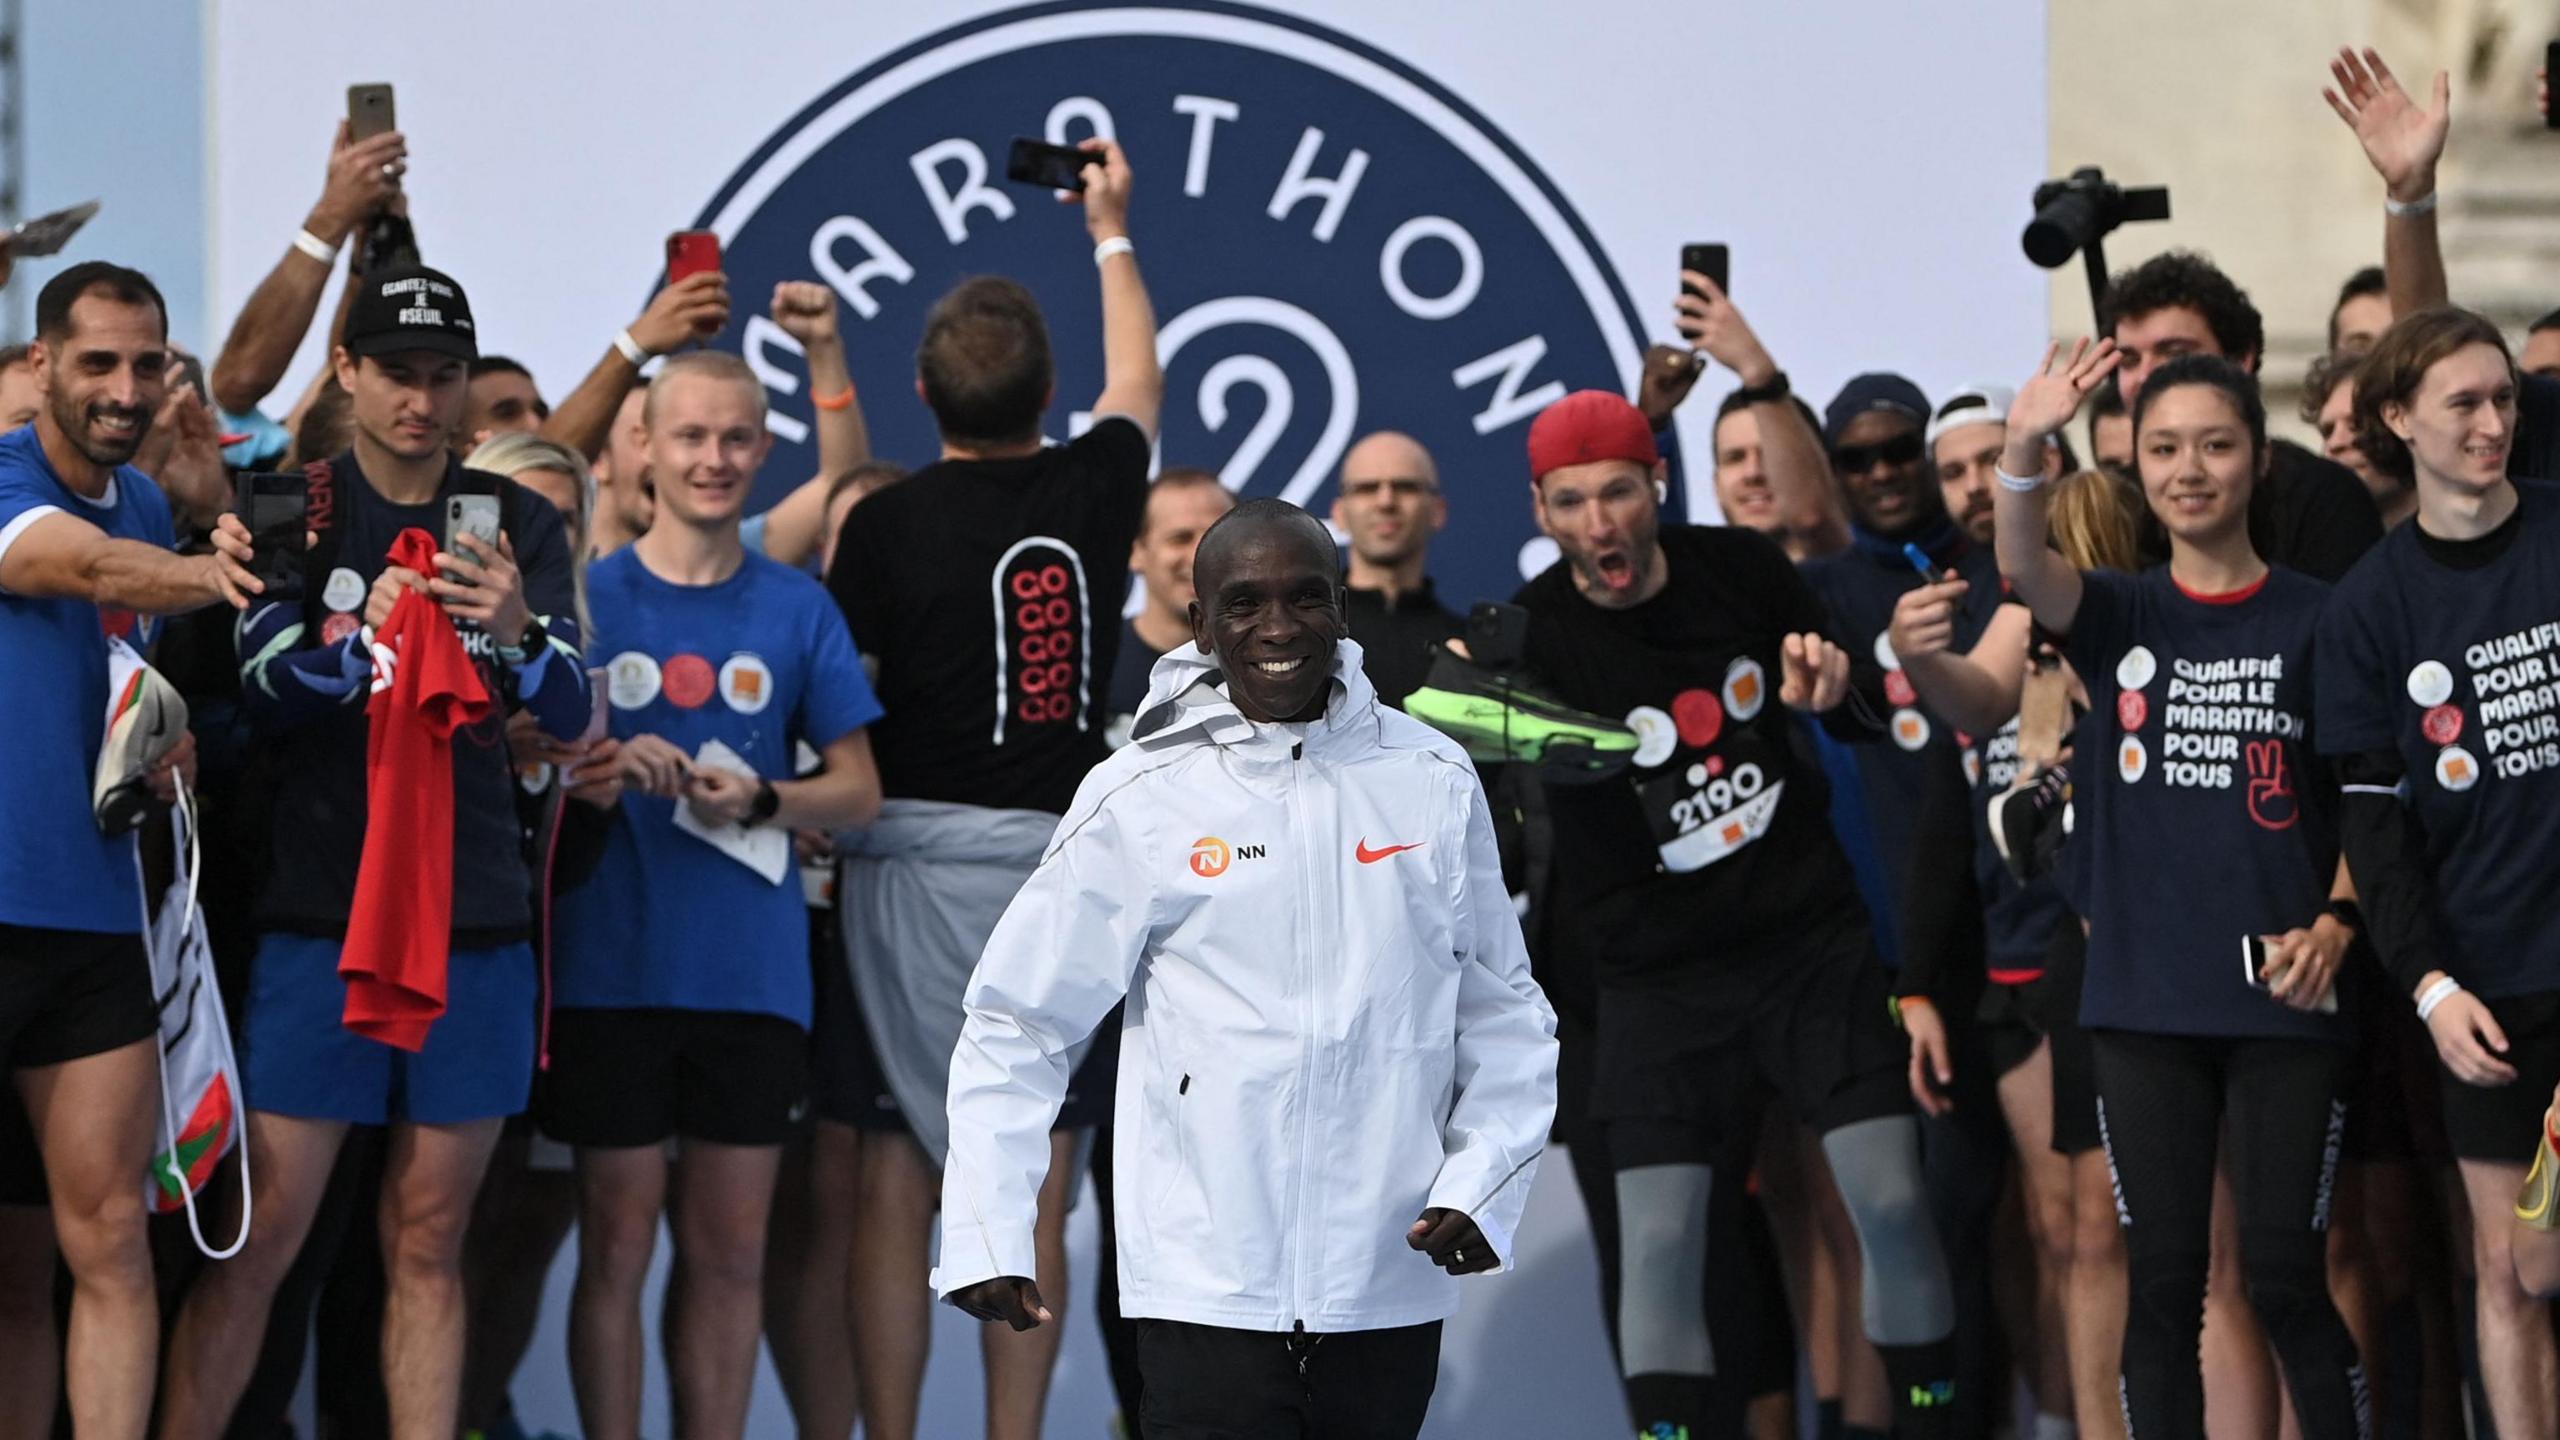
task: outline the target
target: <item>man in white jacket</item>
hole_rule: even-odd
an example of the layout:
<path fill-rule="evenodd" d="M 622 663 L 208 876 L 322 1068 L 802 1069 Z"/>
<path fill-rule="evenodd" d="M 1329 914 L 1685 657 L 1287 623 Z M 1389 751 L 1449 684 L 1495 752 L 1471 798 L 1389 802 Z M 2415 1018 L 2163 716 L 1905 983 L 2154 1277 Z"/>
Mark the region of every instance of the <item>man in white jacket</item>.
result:
<path fill-rule="evenodd" d="M 1138 1323 L 1147 1440 L 1277 1436 L 1408 1440 L 1419 1431 L 1436 1378 L 1440 1324 L 1457 1306 L 1455 1276 L 1504 1269 L 1554 1109 L 1554 1015 L 1532 977 L 1480 788 L 1460 746 L 1377 701 L 1346 632 L 1333 543 L 1323 527 L 1297 507 L 1266 499 L 1241 506 L 1210 528 L 1196 555 L 1193 643 L 1161 659 L 1131 742 L 1088 776 L 1039 866 L 997 928 L 967 990 L 967 1021 L 953 1061 L 937 1293 L 976 1316 L 1027 1330 L 1052 1318 L 1031 1278 L 1036 1197 L 1051 1155 L 1046 1134 L 1069 1079 L 1069 1049 L 1126 996 L 1115 1144 L 1122 1309 Z"/>

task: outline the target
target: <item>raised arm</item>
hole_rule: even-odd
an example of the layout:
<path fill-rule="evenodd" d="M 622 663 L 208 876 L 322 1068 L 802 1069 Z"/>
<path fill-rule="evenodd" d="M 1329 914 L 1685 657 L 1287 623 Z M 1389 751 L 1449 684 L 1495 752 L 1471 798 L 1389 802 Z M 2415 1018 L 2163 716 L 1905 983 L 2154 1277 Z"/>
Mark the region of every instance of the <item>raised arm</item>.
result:
<path fill-rule="evenodd" d="M 818 455 L 817 473 L 764 513 L 764 554 L 796 568 L 818 553 L 823 536 L 827 498 L 834 480 L 868 462 L 872 458 L 866 422 L 850 373 L 837 322 L 837 296 L 831 288 L 815 282 L 781 282 L 776 289 L 771 307 L 775 322 L 802 345 L 808 369 L 808 392 L 814 405 Z"/>
<path fill-rule="evenodd" d="M 540 430 L 541 436 L 569 446 L 592 461 L 604 449 L 615 417 L 648 359 L 674 350 L 699 335 L 716 333 L 729 322 L 729 297 L 725 274 L 705 272 L 671 284 L 654 297 L 640 318 L 614 340 L 578 387 L 563 399 Z"/>
<path fill-rule="evenodd" d="M 2080 573 L 2049 544 L 2050 491 L 2043 477 L 2047 441 L 2071 421 L 2087 398 L 2117 367 L 2119 356 L 2112 338 L 2093 345 L 2083 337 L 2065 357 L 2058 344 L 2050 346 L 2039 372 L 2020 388 L 2009 416 L 1995 504 L 1995 550 L 2002 574 L 2031 611 L 2035 621 L 2056 634 L 2067 634 L 2078 612 L 2083 590 Z"/>
<path fill-rule="evenodd" d="M 242 610 L 264 586 L 244 568 L 250 554 L 248 534 L 235 516 L 222 516 L 215 532 L 216 549 L 210 554 L 182 555 L 160 546 L 113 537 L 81 518 L 61 510 L 27 510 L 0 529 L 0 592 L 28 598 L 72 598 L 153 615 L 179 614 L 222 602 Z"/>
<path fill-rule="evenodd" d="M 1851 539 L 1845 499 L 1834 480 L 1826 451 L 1790 393 L 1770 393 L 1753 401 L 1749 409 L 1758 426 L 1764 471 L 1784 527 L 1804 544 L 1804 554 L 1825 555 L 1847 548 Z M 1702 353 L 1732 370 L 1746 390 L 1766 392 L 1783 373 L 1739 310 L 1711 278 L 1696 271 L 1682 271 L 1684 290 L 1677 303 L 1679 331 Z"/>
<path fill-rule="evenodd" d="M 1956 602 L 1969 587 L 1966 581 L 1951 578 L 1907 592 L 1898 603 L 1889 631 L 1890 642 L 1907 678 L 1926 707 L 1956 729 L 1980 736 L 1997 731 L 2019 712 L 2032 621 L 2024 606 L 2003 604 L 1994 613 L 1972 650 L 1962 655 L 1951 650 Z"/>
<path fill-rule="evenodd" d="M 1157 352 L 1157 332 L 1153 308 L 1127 236 L 1132 171 L 1116 141 L 1087 139 L 1080 148 L 1098 157 L 1083 168 L 1088 185 L 1081 195 L 1089 234 L 1095 242 L 1100 279 L 1105 355 L 1105 386 L 1091 408 L 1094 416 L 1121 415 L 1134 420 L 1152 439 L 1156 433 L 1164 396 L 1164 379 Z"/>
<path fill-rule="evenodd" d="M 2352 129 L 2386 188 L 2384 259 L 2389 301 L 2395 318 L 2448 302 L 2449 292 L 2436 219 L 2437 168 L 2449 136 L 2449 77 L 2442 71 L 2434 77 L 2431 104 L 2423 109 L 2408 95 L 2376 51 L 2342 48 L 2330 67 L 2336 86 L 2322 92 L 2333 111 Z"/>
<path fill-rule="evenodd" d="M 330 275 L 335 252 L 351 234 L 393 199 L 405 166 L 405 137 L 395 131 L 350 144 L 346 123 L 341 120 L 334 139 L 323 195 L 307 216 L 302 230 L 328 254 L 318 256 L 303 248 L 300 235 L 251 294 L 207 374 L 213 401 L 224 411 L 243 414 L 256 408 L 280 381 L 310 329 Z"/>

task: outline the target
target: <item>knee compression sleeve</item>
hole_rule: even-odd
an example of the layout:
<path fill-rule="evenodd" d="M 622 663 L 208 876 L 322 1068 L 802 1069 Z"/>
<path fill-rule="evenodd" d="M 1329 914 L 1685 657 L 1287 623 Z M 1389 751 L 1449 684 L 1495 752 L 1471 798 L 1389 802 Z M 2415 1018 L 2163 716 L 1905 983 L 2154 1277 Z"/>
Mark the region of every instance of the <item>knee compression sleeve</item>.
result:
<path fill-rule="evenodd" d="M 1623 1376 L 1656 1374 L 1702 1376 L 1713 1373 L 1712 1351 L 1702 1302 L 1706 1257 L 1706 1212 L 1713 1172 L 1705 1165 L 1650 1165 L 1618 1172 L 1615 1177 L 1620 1237 L 1619 1319 Z"/>
<path fill-rule="evenodd" d="M 1948 1339 L 1954 1325 L 1951 1286 L 1923 1185 L 1917 1122 L 1909 1116 L 1891 1116 L 1852 1123 L 1824 1134 L 1821 1142 L 1857 1232 L 1863 1256 L 1862 1287 L 1867 1334 L 1878 1345 L 1919 1346 Z"/>

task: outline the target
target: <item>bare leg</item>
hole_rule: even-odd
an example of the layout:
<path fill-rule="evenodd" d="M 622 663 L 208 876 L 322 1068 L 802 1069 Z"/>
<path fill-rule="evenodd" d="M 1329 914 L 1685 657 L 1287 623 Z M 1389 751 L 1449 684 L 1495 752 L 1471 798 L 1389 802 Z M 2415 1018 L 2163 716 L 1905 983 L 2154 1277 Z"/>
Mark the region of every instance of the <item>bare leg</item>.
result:
<path fill-rule="evenodd" d="M 2028 1387 L 2041 1413 L 2067 1418 L 2074 1414 L 2071 1351 L 2062 1338 L 2068 1333 L 2064 1315 L 2065 1288 L 2071 1276 L 2075 1235 L 2071 1162 L 2053 1150 L 2051 1045 L 2040 1044 L 2028 1060 L 1998 1080 L 1998 1098 L 2015 1143 L 2026 1228 L 2033 1247 L 2035 1278 L 2033 1327 L 2020 1333 L 2021 1364 L 2027 1367 Z"/>
<path fill-rule="evenodd" d="M 84 1437 L 137 1440 L 145 1433 L 151 1406 L 160 1329 L 140 1182 L 153 1147 L 159 1053 L 155 1036 L 102 1054 L 17 1072 L 27 1114 L 44 1160 L 55 1236 L 75 1284 L 65 1355 L 68 1398 L 75 1431 Z M 50 1267 L 43 1298 L 50 1303 Z"/>
<path fill-rule="evenodd" d="M 210 1440 L 222 1434 L 239 1402 L 265 1338 L 270 1305 L 309 1232 L 348 1126 L 343 1123 L 252 1111 L 244 1127 L 251 1172 L 254 1219 L 250 1238 L 237 1257 L 206 1268 L 188 1293 L 172 1329 L 156 1432 L 164 1440 Z"/>
<path fill-rule="evenodd" d="M 1064 1333 L 1064 1321 L 1017 1333 L 1004 1326 L 986 1326 L 981 1331 L 988 1386 L 988 1440 L 1038 1440 L 1042 1430 L 1047 1394 Z M 1051 1313 L 1063 1317 L 1069 1313 L 1065 1224 L 1073 1186 L 1081 1177 L 1073 1163 L 1080 1131 L 1054 1131 L 1051 1136 L 1050 1166 L 1040 1194 L 1035 1230 L 1035 1281 Z"/>
<path fill-rule="evenodd" d="M 1812 1219 L 1811 1188 L 1802 1169 L 1807 1138 L 1789 1115 L 1773 1114 L 1763 1126 L 1759 1167 L 1762 1202 L 1778 1246 L 1781 1269 L 1816 1403 L 1838 1405 L 1841 1379 L 1836 1326 L 1828 1314 L 1830 1274 L 1820 1262 Z"/>
<path fill-rule="evenodd" d="M 60 1349 L 53 1303 L 56 1253 L 49 1210 L 37 1205 L 0 1205 L 0 1395 L 9 1397 L 0 1407 L 0 1440 L 46 1440 L 52 1433 L 59 1396 Z M 0 1104 L 16 1104 L 14 1096 L 0 1096 Z"/>
<path fill-rule="evenodd" d="M 460 1423 L 465 1430 L 484 1429 L 505 1413 L 511 1380 L 525 1356 L 539 1318 L 545 1285 L 552 1262 L 577 1217 L 578 1195 L 573 1174 L 532 1168 L 527 1162 L 528 1136 L 502 1137 L 479 1196 L 464 1249 L 464 1279 L 469 1312 Z"/>
<path fill-rule="evenodd" d="M 853 1237 L 849 1289 L 858 1387 L 867 1440 L 915 1440 L 931 1319 L 928 1255 L 934 1221 L 937 1175 L 913 1137 L 903 1134 L 866 1136 L 861 1152 L 861 1223 Z"/>
<path fill-rule="evenodd" d="M 782 1147 L 728 1145 L 687 1139 L 675 1180 L 680 1198 L 672 1210 L 676 1264 L 683 1276 L 682 1301 L 668 1317 L 667 1339 L 673 1383 L 675 1432 L 689 1440 L 738 1440 L 743 1435 L 760 1336 L 765 1231 Z"/>
<path fill-rule="evenodd" d="M 2554 1440 L 2560 1433 L 2560 1371 L 2555 1371 L 2555 1348 L 2549 1308 L 2521 1287 L 2512 1257 L 2513 1200 L 2526 1174 L 2524 1165 L 2461 1160 L 2460 1171 L 2470 1210 L 2476 1280 L 2480 1362 L 2497 1433 L 2504 1440 Z"/>
<path fill-rule="evenodd" d="M 2216 1164 L 2212 1216 L 2212 1245 L 2201 1347 L 2206 1398 L 2207 1432 L 2214 1440 L 2253 1440 L 2278 1433 L 2281 1391 L 2264 1333 L 2246 1297 L 2241 1273 L 2237 1214 L 2227 1166 Z"/>
<path fill-rule="evenodd" d="M 629 1147 L 579 1147 L 576 1160 L 579 1195 L 579 1265 L 572 1295 L 569 1331 L 571 1374 L 583 1434 L 590 1440 L 637 1440 L 645 1366 L 641 1324 L 641 1297 L 667 1196 L 668 1168 L 664 1151 L 655 1144 Z"/>
<path fill-rule="evenodd" d="M 764 1269 L 764 1319 L 773 1361 L 795 1419 L 798 1440 L 850 1440 L 858 1414 L 848 1291 L 850 1255 L 859 1201 L 860 1133 L 848 1126 L 820 1119 L 805 1139 L 786 1148 L 776 1187 Z"/>
<path fill-rule="evenodd" d="M 2095 1149 L 2069 1157 L 2073 1198 L 2071 1260 L 2065 1305 L 2077 1423 L 2081 1440 L 2124 1440 L 2119 1377 L 2129 1299 L 2126 1252 L 2105 1150 Z"/>
<path fill-rule="evenodd" d="M 383 1376 L 394 1440 L 449 1440 L 456 1433 L 466 1325 L 461 1274 L 462 1249 L 474 1201 L 503 1122 L 494 1118 L 450 1125 L 394 1124 L 390 1134 L 380 1212 L 380 1235 L 387 1289 L 382 1338 Z"/>
<path fill-rule="evenodd" d="M 1818 1263 L 1826 1272 L 1836 1353 L 1840 1356 L 1843 1418 L 1845 1425 L 1882 1432 L 1890 1427 L 1892 1412 L 1881 1358 L 1866 1337 L 1862 1301 L 1862 1254 L 1853 1222 L 1819 1144 L 1806 1146 L 1804 1154 L 1815 1206 Z"/>

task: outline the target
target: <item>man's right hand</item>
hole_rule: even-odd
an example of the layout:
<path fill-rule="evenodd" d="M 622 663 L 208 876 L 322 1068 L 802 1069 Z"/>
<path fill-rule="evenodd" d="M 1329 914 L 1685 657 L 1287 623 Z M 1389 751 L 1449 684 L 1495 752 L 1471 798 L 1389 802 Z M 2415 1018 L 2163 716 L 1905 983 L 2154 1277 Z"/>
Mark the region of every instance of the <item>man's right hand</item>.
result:
<path fill-rule="evenodd" d="M 1082 141 L 1078 148 L 1097 157 L 1082 169 L 1087 187 L 1081 192 L 1063 192 L 1067 202 L 1084 204 L 1088 231 L 1095 242 L 1128 234 L 1128 212 L 1133 174 L 1118 143 L 1097 137 Z"/>
<path fill-rule="evenodd" d="M 642 316 L 629 327 L 632 340 L 651 355 L 667 354 L 696 338 L 713 335 L 726 327 L 731 312 L 727 276 L 718 272 L 703 272 L 671 284 L 654 297 Z"/>
<path fill-rule="evenodd" d="M 955 1291 L 950 1298 L 953 1304 L 975 1318 L 987 1322 L 1002 1321 L 1018 1332 L 1034 1329 L 1055 1318 L 1042 1300 L 1034 1280 L 1003 1275 Z"/>
<path fill-rule="evenodd" d="M 386 625 L 392 610 L 404 589 L 430 594 L 426 577 L 413 570 L 399 566 L 388 566 L 377 578 L 370 590 L 365 611 L 365 625 L 379 632 Z"/>
<path fill-rule="evenodd" d="M 406 168 L 405 136 L 395 130 L 358 142 L 350 142 L 347 122 L 340 121 L 333 144 L 324 191 L 306 226 L 317 238 L 334 246 L 390 203 L 400 190 L 400 179 Z"/>
<path fill-rule="evenodd" d="M 2332 110 L 2353 130 L 2393 200 L 2412 204 L 2434 193 L 2436 169 L 2449 135 L 2449 76 L 2439 71 L 2434 80 L 2430 107 L 2423 109 L 2407 94 L 2377 52 L 2369 48 L 2360 56 L 2344 47 L 2330 65 L 2336 88 L 2322 91 Z"/>
<path fill-rule="evenodd" d="M 1645 356 L 1637 402 L 1640 411 L 1656 433 L 1667 427 L 1679 405 L 1683 403 L 1705 371 L 1705 356 L 1697 351 L 1665 344 L 1650 345 Z"/>
<path fill-rule="evenodd" d="M 2499 1056 L 2507 1052 L 2510 1044 L 2487 1005 L 2471 992 L 2462 989 L 2441 1000 L 2426 1022 L 2443 1064 L 2458 1080 L 2479 1087 L 2499 1087 L 2514 1082 L 2518 1071 Z"/>
<path fill-rule="evenodd" d="M 1677 329 L 1697 350 L 1735 372 L 1745 386 L 1765 386 L 1775 377 L 1778 369 L 1744 317 L 1712 279 L 1698 271 L 1681 271 L 1684 290 L 1674 305 L 1678 313 Z"/>
<path fill-rule="evenodd" d="M 1957 577 L 1926 584 L 1905 593 L 1897 601 L 1887 634 L 1896 657 L 1906 663 L 1914 657 L 1945 652 L 1952 646 L 1956 601 L 1969 590 L 1969 583 Z"/>

